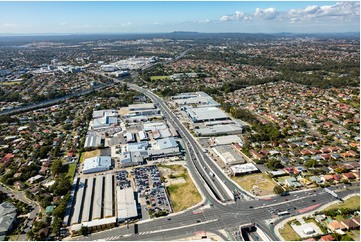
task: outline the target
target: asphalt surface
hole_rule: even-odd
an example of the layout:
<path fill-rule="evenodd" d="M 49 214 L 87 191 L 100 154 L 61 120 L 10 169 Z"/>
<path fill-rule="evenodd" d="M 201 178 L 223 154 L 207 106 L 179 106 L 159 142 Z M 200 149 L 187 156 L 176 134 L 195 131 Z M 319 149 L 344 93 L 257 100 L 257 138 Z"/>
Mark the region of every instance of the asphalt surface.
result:
<path fill-rule="evenodd" d="M 228 177 L 212 162 L 203 149 L 158 96 L 151 92 L 136 85 L 128 84 L 130 88 L 143 93 L 151 99 L 159 108 L 165 117 L 178 131 L 184 141 L 188 159 L 187 166 L 195 182 L 197 187 L 205 200 L 205 204 L 211 204 L 211 206 L 204 207 L 201 205 L 197 206 L 192 209 L 166 217 L 145 221 L 141 221 L 134 225 L 117 227 L 113 229 L 104 231 L 86 236 L 75 237 L 73 240 L 171 240 L 192 236 L 196 233 L 207 231 L 212 232 L 219 235 L 226 240 L 236 240 L 232 235 L 238 230 L 240 225 L 244 224 L 255 223 L 260 228 L 273 240 L 278 240 L 273 230 L 275 225 L 290 216 L 300 215 L 300 211 L 310 212 L 302 209 L 308 208 L 312 210 L 335 200 L 330 194 L 325 193 L 323 189 L 317 189 L 313 191 L 302 191 L 283 197 L 278 196 L 270 199 L 255 199 L 249 196 L 242 190 L 230 181 Z M 347 190 L 337 193 L 341 198 L 350 194 L 358 192 L 358 190 Z M 242 198 L 233 203 L 233 193 L 235 191 L 242 194 Z M 290 214 L 279 218 L 276 213 L 287 210 Z M 45 104 L 33 104 L 29 109 L 34 109 L 40 107 Z M 220 229 L 227 231 L 227 237 L 219 233 Z M 25 111 L 26 107 L 23 107 L 12 112 Z M 113 85 L 124 82 L 115 79 Z M 134 230 L 137 225 L 137 231 Z M 0 115 L 4 115 L 3 111 Z"/>
<path fill-rule="evenodd" d="M 17 240 L 21 241 L 25 241 L 26 239 L 26 233 L 30 230 L 30 226 L 33 222 L 32 221 L 37 215 L 39 211 L 39 206 L 33 201 L 28 200 L 23 192 L 11 190 L 5 187 L 0 184 L 0 191 L 6 193 L 13 198 L 21 201 L 25 203 L 31 207 L 32 209 L 28 217 L 27 224 L 26 228 L 23 230 L 17 239 Z"/>
<path fill-rule="evenodd" d="M 244 192 L 228 180 L 229 178 L 211 161 L 191 135 L 168 108 L 160 98 L 153 93 L 149 91 L 132 84 L 128 84 L 129 88 L 136 90 L 145 94 L 156 104 L 170 124 L 174 126 L 182 137 L 186 145 L 186 149 L 188 156 L 187 166 L 197 186 L 205 200 L 205 204 L 213 204 L 206 208 L 201 205 L 196 207 L 192 210 L 172 215 L 168 217 L 138 222 L 136 232 L 133 224 L 128 228 L 124 226 L 83 237 L 74 238 L 74 240 L 169 240 L 179 239 L 182 234 L 185 237 L 201 231 L 218 231 L 223 229 L 228 232 L 227 240 L 235 240 L 232 236 L 239 228 L 243 224 L 254 223 L 266 233 L 271 240 L 279 240 L 273 230 L 275 225 L 287 217 L 298 215 L 304 208 L 314 209 L 335 200 L 336 199 L 322 189 L 297 192 L 285 197 L 277 196 L 270 199 L 255 199 L 251 197 L 247 199 L 240 199 L 235 202 L 224 202 L 232 200 L 232 196 L 228 192 L 236 190 L 247 196 Z M 351 190 L 346 190 L 339 193 L 340 198 L 355 192 Z M 276 213 L 287 210 L 290 214 L 280 217 Z M 216 176 L 210 175 L 210 171 Z"/>

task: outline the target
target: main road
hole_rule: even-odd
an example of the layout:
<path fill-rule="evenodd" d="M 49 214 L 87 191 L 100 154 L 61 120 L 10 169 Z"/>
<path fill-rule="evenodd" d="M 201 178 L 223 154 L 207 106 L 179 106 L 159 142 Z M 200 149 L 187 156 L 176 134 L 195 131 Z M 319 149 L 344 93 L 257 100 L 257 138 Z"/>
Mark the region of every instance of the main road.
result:
<path fill-rule="evenodd" d="M 172 240 L 193 235 L 195 233 L 201 233 L 212 232 L 224 236 L 218 232 L 224 229 L 227 233 L 226 239 L 235 241 L 234 232 L 238 230 L 239 225 L 253 223 L 257 224 L 269 237 L 272 240 L 279 240 L 273 230 L 275 225 L 283 219 L 292 216 L 304 213 L 326 204 L 336 199 L 322 189 L 297 192 L 285 197 L 277 196 L 267 200 L 250 197 L 231 182 L 227 176 L 211 161 L 207 155 L 184 126 L 169 109 L 161 98 L 150 91 L 133 84 L 128 84 L 129 88 L 136 90 L 143 93 L 151 99 L 160 109 L 170 124 L 176 128 L 183 139 L 185 144 L 188 158 L 187 166 L 195 182 L 197 187 L 206 201 L 204 204 L 197 206 L 190 210 L 165 217 L 146 221 L 141 221 L 134 225 L 117 227 L 111 230 L 101 232 L 82 237 L 74 238 L 74 240 L 97 240 L 101 239 L 112 240 Z M 232 191 L 243 193 L 245 199 L 241 199 L 233 202 Z M 338 193 L 341 198 L 354 192 L 354 190 L 345 190 Z M 286 210 L 291 214 L 285 217 L 278 217 L 277 213 Z M 136 230 L 134 226 L 138 226 Z"/>

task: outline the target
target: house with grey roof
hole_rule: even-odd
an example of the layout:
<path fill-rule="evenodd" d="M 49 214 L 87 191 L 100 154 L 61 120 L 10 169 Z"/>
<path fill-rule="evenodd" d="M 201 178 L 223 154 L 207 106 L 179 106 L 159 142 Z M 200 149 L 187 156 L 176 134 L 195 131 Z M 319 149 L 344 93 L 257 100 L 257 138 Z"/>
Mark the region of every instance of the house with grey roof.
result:
<path fill-rule="evenodd" d="M 12 204 L 8 202 L 4 202 L 0 204 L 0 236 L 4 236 L 11 230 L 14 223 L 16 219 L 16 213 L 17 215 L 16 208 L 13 204 Z"/>

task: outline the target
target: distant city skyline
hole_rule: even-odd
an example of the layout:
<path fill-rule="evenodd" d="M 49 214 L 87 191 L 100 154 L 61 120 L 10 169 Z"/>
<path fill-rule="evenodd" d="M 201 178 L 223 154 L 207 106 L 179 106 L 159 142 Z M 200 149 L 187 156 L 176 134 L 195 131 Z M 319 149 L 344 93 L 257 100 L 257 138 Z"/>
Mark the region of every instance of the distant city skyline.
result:
<path fill-rule="evenodd" d="M 58 34 L 115 33 L 157 33 L 179 31 L 192 31 L 210 33 L 234 32 L 247 33 L 277 33 L 281 32 L 304 33 L 343 32 L 360 32 L 360 1 L 343 1 L 339 2 L 331 1 L 268 1 L 264 2 L 246 1 L 217 2 L 211 1 L 194 2 L 190 1 L 184 2 L 171 2 L 133 1 L 131 2 L 0 2 L 0 34 Z"/>

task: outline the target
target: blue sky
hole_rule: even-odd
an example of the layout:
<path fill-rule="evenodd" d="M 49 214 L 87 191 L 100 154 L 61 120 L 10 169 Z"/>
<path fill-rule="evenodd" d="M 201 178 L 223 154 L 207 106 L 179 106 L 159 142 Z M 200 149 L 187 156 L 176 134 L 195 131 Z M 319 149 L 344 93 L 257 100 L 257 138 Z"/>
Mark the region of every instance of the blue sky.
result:
<path fill-rule="evenodd" d="M 253 1 L 211 2 L 207 1 L 197 2 L 171 2 L 134 1 L 130 2 L 0 2 L 0 33 L 14 33 L 18 34 L 29 33 L 145 33 L 183 31 L 216 32 L 262 32 L 266 33 L 279 32 L 344 32 L 360 30 L 360 6 L 358 1 L 346 2 L 338 2 L 320 1 L 316 2 L 302 1 L 267 1 L 263 2 Z"/>

